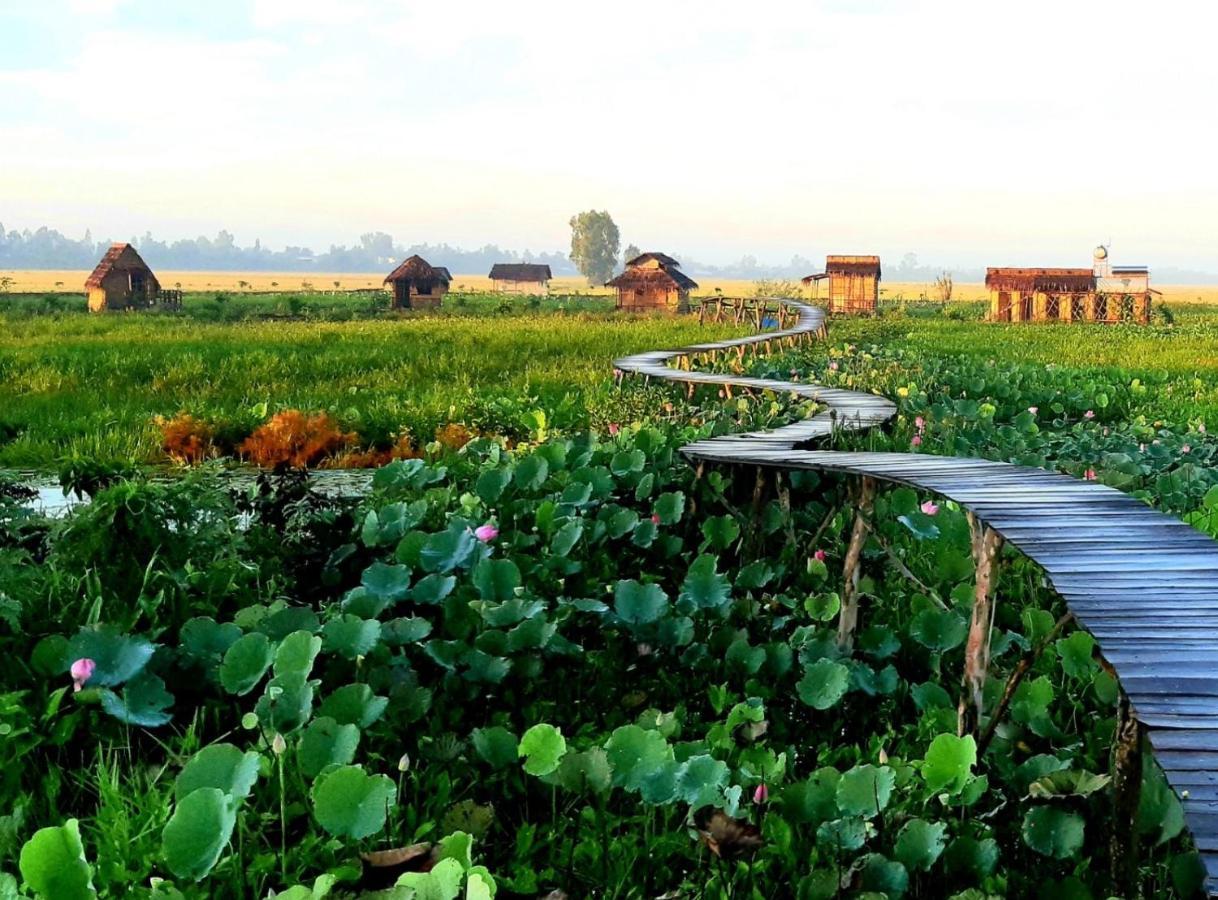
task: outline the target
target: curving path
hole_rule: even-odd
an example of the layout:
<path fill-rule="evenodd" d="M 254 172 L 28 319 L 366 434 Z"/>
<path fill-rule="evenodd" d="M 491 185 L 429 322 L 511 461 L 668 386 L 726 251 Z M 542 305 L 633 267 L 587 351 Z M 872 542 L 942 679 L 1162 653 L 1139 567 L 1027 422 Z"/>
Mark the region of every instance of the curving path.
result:
<path fill-rule="evenodd" d="M 685 384 L 794 393 L 826 407 L 810 418 L 772 431 L 737 434 L 697 442 L 681 449 L 690 459 L 791 469 L 807 469 L 863 475 L 936 493 L 961 504 L 1040 566 L 1080 624 L 1092 634 L 1115 671 L 1169 781 L 1183 802 L 1187 823 L 1206 866 L 1208 894 L 1218 897 L 1218 541 L 1116 489 L 1049 471 L 987 460 L 906 453 L 814 451 L 803 448 L 806 442 L 831 435 L 836 429 L 859 430 L 882 424 L 896 415 L 895 405 L 876 395 L 806 384 L 683 370 L 669 366 L 720 353 L 809 338 L 825 332 L 825 312 L 797 301 L 783 301 L 800 314 L 796 327 L 739 339 L 634 355 L 616 360 L 618 370 Z"/>

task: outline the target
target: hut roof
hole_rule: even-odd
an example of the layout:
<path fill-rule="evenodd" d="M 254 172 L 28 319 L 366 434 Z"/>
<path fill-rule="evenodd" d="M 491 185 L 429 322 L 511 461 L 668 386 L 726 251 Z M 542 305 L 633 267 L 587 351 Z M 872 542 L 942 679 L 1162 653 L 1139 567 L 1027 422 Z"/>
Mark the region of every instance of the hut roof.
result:
<path fill-rule="evenodd" d="M 676 260 L 667 254 L 656 252 L 646 252 L 626 261 L 627 268 L 637 266 L 650 260 L 654 260 L 660 263 L 661 267 L 679 267 L 680 263 Z"/>
<path fill-rule="evenodd" d="M 644 268 L 633 266 L 629 267 L 615 278 L 605 284 L 611 287 L 633 289 L 662 285 L 667 288 L 675 287 L 680 290 L 690 290 L 698 287 L 696 283 L 674 266 L 661 265 L 661 268 Z"/>
<path fill-rule="evenodd" d="M 1089 292 L 1095 289 L 1095 272 L 1089 268 L 1028 268 L 992 267 L 987 269 L 985 284 L 987 288 L 1023 292 L 1041 291 L 1048 292 Z"/>
<path fill-rule="evenodd" d="M 493 265 L 488 277 L 494 280 L 501 280 L 525 282 L 546 282 L 552 279 L 550 265 L 540 264 L 514 263 L 498 263 Z"/>
<path fill-rule="evenodd" d="M 97 288 L 102 286 L 103 281 L 112 271 L 121 270 L 139 269 L 152 274 L 151 270 L 139 255 L 133 246 L 128 243 L 113 243 L 85 282 L 86 288 Z"/>
<path fill-rule="evenodd" d="M 805 284 L 809 284 L 829 277 L 828 273 L 818 273 L 806 276 L 801 279 L 801 282 Z"/>
<path fill-rule="evenodd" d="M 385 278 L 385 283 L 395 282 L 403 280 L 422 281 L 440 280 L 447 284 L 451 282 L 452 278 L 447 268 L 443 267 L 433 267 L 420 256 L 416 254 L 407 259 Z"/>
<path fill-rule="evenodd" d="M 828 255 L 826 261 L 826 273 L 843 273 L 873 275 L 877 277 L 881 276 L 880 256 L 876 255 Z"/>
<path fill-rule="evenodd" d="M 1149 275 L 1149 268 L 1145 266 L 1113 266 L 1112 271 L 1114 276 L 1125 275 Z"/>

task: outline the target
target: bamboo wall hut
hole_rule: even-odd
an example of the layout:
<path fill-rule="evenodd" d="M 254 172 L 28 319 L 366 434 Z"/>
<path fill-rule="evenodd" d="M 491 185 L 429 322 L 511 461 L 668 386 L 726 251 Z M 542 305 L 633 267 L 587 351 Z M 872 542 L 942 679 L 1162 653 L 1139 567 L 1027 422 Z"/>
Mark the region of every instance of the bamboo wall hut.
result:
<path fill-rule="evenodd" d="M 109 310 L 136 309 L 151 307 L 156 303 L 161 293 L 159 281 L 134 248 L 129 243 L 114 243 L 109 249 L 85 282 L 89 310 L 94 313 Z"/>
<path fill-rule="evenodd" d="M 392 308 L 412 309 L 440 308 L 443 296 L 448 291 L 452 278 L 446 267 L 432 266 L 420 256 L 412 255 L 386 277 L 385 284 L 389 285 L 392 293 Z"/>
<path fill-rule="evenodd" d="M 869 315 L 875 313 L 878 299 L 881 270 L 880 257 L 875 255 L 828 255 L 826 261 L 825 273 L 806 276 L 802 282 L 813 286 L 814 294 L 819 297 L 820 281 L 828 279 L 829 312 L 835 314 Z"/>
<path fill-rule="evenodd" d="M 492 291 L 498 293 L 548 294 L 550 281 L 552 277 L 550 266 L 543 264 L 498 263 L 493 265 L 489 275 L 492 282 Z"/>
<path fill-rule="evenodd" d="M 689 292 L 697 287 L 697 283 L 681 272 L 677 261 L 664 253 L 648 252 L 627 261 L 625 270 L 606 285 L 617 289 L 617 309 L 633 312 L 659 310 L 686 313 L 689 309 Z"/>
<path fill-rule="evenodd" d="M 1107 248 L 1100 246 L 1094 251 L 1092 268 L 1026 268 L 992 267 L 987 269 L 986 284 L 989 295 L 989 319 L 1000 322 L 1086 322 L 1109 323 L 1129 322 L 1144 324 L 1149 323 L 1151 294 L 1158 293 L 1149 287 L 1149 269 L 1141 266 L 1113 267 L 1109 264 Z"/>

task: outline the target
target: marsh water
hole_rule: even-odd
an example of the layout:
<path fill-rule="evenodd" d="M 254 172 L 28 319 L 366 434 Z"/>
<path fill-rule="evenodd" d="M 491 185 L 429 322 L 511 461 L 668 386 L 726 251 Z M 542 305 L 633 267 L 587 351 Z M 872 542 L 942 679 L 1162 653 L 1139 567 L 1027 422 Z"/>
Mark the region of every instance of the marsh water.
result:
<path fill-rule="evenodd" d="M 44 472 L 0 469 L 0 481 L 14 482 L 33 490 L 36 494 L 27 504 L 33 511 L 50 516 L 62 516 L 76 506 L 88 502 L 87 494 L 83 499 L 63 489 L 54 475 Z M 314 489 L 323 494 L 336 497 L 356 497 L 367 493 L 371 486 L 373 470 L 363 469 L 310 470 L 308 476 Z M 259 473 L 257 469 L 235 467 L 218 470 L 220 477 L 232 488 L 252 487 Z M 153 476 L 154 480 L 171 481 L 184 470 L 166 469 Z"/>

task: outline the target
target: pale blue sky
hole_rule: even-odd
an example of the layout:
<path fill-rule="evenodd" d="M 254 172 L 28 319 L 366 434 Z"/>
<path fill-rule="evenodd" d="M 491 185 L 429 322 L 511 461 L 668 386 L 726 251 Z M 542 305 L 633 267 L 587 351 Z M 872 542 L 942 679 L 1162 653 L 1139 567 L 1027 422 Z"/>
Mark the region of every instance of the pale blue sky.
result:
<path fill-rule="evenodd" d="M 863 2 L 513 2 L 349 0 L 43 0 L 0 7 L 0 220 L 7 228 L 52 224 L 73 234 L 187 236 L 230 228 L 241 242 L 329 246 L 380 229 L 402 241 L 549 249 L 566 245 L 568 215 L 585 207 L 609 208 L 628 241 L 720 263 L 750 253 L 765 262 L 835 252 L 916 253 L 941 264 L 1087 264 L 1095 241 L 1112 239 L 1114 261 L 1218 269 L 1218 239 L 1210 215 L 1218 200 L 1213 44 L 1218 15 L 1210 3 L 1034 1 L 1015 3 L 867 0 Z"/>

